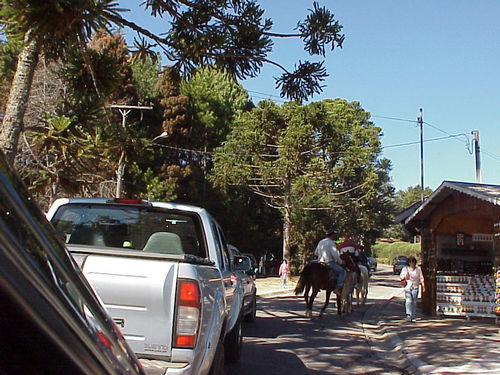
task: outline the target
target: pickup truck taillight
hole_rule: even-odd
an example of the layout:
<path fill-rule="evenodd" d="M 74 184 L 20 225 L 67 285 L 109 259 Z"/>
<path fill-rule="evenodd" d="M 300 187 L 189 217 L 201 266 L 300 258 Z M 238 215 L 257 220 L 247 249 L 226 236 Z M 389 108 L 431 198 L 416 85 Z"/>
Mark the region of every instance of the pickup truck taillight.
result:
<path fill-rule="evenodd" d="M 199 326 L 201 310 L 201 298 L 199 285 L 197 281 L 184 279 L 180 279 L 178 284 L 177 293 L 177 301 L 176 305 L 177 307 L 174 331 L 174 347 L 181 348 L 193 348 L 195 345 Z"/>

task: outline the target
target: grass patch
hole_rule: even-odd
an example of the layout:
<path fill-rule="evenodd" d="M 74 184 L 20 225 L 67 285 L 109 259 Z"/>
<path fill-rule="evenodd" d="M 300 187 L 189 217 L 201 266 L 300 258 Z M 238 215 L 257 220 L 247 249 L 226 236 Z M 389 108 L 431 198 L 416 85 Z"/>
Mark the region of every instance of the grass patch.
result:
<path fill-rule="evenodd" d="M 377 242 L 372 247 L 372 252 L 376 258 L 378 263 L 387 264 L 391 264 L 394 258 L 399 255 L 407 255 L 405 256 L 414 255 L 419 263 L 421 260 L 421 252 L 420 243 L 396 242 L 391 243 L 381 242 Z"/>

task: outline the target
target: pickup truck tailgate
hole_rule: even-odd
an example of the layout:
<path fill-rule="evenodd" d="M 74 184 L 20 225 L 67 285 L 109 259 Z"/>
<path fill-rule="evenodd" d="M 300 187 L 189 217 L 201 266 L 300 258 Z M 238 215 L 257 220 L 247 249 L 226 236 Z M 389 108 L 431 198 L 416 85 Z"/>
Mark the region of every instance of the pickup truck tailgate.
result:
<path fill-rule="evenodd" d="M 160 356 L 166 359 L 171 356 L 172 335 L 175 307 L 175 295 L 178 266 L 177 262 L 161 261 L 113 257 L 97 255 L 89 255 L 84 262 L 83 271 L 88 280 L 102 300 L 106 308 L 121 331 L 131 347 L 138 355 L 142 354 Z"/>

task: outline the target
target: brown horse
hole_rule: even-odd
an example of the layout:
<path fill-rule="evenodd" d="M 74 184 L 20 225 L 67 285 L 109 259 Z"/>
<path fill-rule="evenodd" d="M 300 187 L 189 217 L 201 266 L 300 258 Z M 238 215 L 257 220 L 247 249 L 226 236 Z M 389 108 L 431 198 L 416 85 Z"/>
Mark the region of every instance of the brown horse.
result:
<path fill-rule="evenodd" d="M 301 273 L 299 280 L 295 289 L 295 294 L 299 295 L 305 290 L 304 296 L 306 304 L 306 316 L 312 318 L 312 308 L 314 300 L 320 290 L 326 290 L 326 295 L 325 303 L 320 312 L 319 317 L 322 318 L 329 303 L 331 293 L 335 290 L 336 284 L 336 280 L 330 280 L 327 267 L 323 263 L 312 262 L 307 264 Z M 351 272 L 347 272 L 341 294 L 337 296 L 337 311 L 340 316 L 352 310 L 352 293 L 356 277 L 355 273 Z M 309 292 L 312 287 L 312 293 L 309 297 Z"/>

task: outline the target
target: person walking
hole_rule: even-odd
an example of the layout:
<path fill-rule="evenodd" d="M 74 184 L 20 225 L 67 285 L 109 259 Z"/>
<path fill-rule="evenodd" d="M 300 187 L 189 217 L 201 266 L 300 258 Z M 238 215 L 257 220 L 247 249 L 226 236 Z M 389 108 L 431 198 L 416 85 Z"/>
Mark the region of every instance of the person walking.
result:
<path fill-rule="evenodd" d="M 317 256 L 318 262 L 323 263 L 331 269 L 337 276 L 336 293 L 339 294 L 342 288 L 346 271 L 342 266 L 343 262 L 338 252 L 334 241 L 335 235 L 333 229 L 326 230 L 326 236 L 324 239 L 320 240 L 315 250 L 315 255 Z"/>
<path fill-rule="evenodd" d="M 421 269 L 417 265 L 417 259 L 413 256 L 409 256 L 407 259 L 407 266 L 402 269 L 400 275 L 400 279 L 402 284 L 404 288 L 405 296 L 405 302 L 406 320 L 413 322 L 415 318 L 416 312 L 416 307 L 418 298 L 419 288 L 421 284 L 423 293 L 425 290 L 425 284 L 423 276 Z"/>
<path fill-rule="evenodd" d="M 288 270 L 288 263 L 286 259 L 283 259 L 279 269 L 279 275 L 281 278 L 281 284 L 282 288 L 284 288 L 286 287 L 286 283 Z"/>

